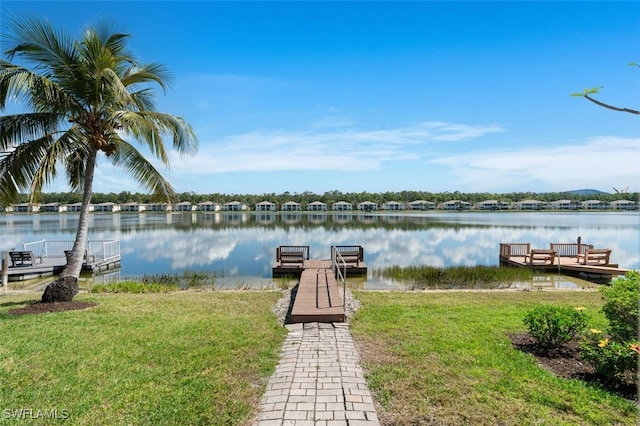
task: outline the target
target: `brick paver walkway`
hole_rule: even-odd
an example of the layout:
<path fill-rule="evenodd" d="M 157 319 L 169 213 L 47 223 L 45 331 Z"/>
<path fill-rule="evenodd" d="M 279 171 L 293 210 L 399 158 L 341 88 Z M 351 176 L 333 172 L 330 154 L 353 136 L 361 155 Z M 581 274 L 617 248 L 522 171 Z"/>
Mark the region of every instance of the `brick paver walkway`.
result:
<path fill-rule="evenodd" d="M 260 426 L 282 425 L 301 426 L 311 425 L 318 426 L 334 426 L 379 425 L 374 405 L 360 366 L 357 353 L 347 323 L 306 323 L 287 325 L 289 332 L 282 349 L 281 360 L 269 382 L 261 402 L 259 415 L 255 425 Z"/>

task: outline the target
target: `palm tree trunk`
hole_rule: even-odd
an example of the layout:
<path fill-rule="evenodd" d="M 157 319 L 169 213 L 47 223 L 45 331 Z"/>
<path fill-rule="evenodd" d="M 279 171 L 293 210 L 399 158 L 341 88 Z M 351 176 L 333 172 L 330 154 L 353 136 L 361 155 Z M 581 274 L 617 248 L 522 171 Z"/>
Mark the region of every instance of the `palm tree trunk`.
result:
<path fill-rule="evenodd" d="M 88 156 L 84 178 L 83 197 L 78 226 L 73 248 L 68 258 L 67 263 L 60 276 L 54 281 L 48 284 L 42 296 L 42 302 L 48 303 L 61 302 L 71 302 L 74 296 L 80 291 L 77 283 L 84 261 L 84 255 L 88 237 L 89 209 L 92 193 L 92 186 L 96 161 L 97 151 L 93 150 Z"/>
<path fill-rule="evenodd" d="M 73 277 L 78 278 L 80 274 L 84 261 L 85 253 L 88 237 L 89 213 L 89 207 L 92 195 L 92 187 L 94 175 L 97 152 L 95 150 L 88 156 L 84 178 L 84 182 L 83 195 L 75 241 L 67 263 L 60 276 L 63 277 Z"/>

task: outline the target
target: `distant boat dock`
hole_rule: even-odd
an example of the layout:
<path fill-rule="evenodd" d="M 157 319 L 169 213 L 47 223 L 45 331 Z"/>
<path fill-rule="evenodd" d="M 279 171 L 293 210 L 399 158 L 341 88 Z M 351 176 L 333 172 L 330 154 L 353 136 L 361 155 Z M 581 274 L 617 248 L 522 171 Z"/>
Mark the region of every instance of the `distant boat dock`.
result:
<path fill-rule="evenodd" d="M 597 282 L 609 280 L 613 277 L 626 274 L 628 269 L 620 268 L 618 264 L 610 262 L 611 250 L 603 248 L 595 248 L 591 245 L 579 243 L 550 243 L 549 247 L 537 249 L 531 247 L 530 243 L 500 243 L 500 253 L 499 257 L 501 265 L 531 268 L 538 271 L 549 272 L 557 272 L 578 277 Z"/>
<path fill-rule="evenodd" d="M 52 241 L 43 240 L 23 244 L 21 249 L 14 249 L 4 252 L 2 258 L 2 284 L 11 281 L 20 281 L 59 274 L 67 263 L 67 253 L 73 248 L 73 241 Z M 87 244 L 85 259 L 82 268 L 83 272 L 96 273 L 121 267 L 120 240 L 89 240 Z"/>

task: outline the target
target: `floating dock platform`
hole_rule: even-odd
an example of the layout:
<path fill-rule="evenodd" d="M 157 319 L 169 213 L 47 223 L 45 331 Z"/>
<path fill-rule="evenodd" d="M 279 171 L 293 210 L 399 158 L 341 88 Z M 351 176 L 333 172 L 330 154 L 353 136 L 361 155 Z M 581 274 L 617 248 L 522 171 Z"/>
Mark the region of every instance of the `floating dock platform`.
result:
<path fill-rule="evenodd" d="M 607 282 L 614 277 L 624 275 L 629 271 L 625 268 L 620 268 L 618 264 L 610 262 L 611 249 L 594 249 L 591 245 L 579 243 L 550 243 L 549 249 L 532 249 L 529 243 L 502 243 L 500 247 L 500 254 L 499 259 L 501 265 L 525 268 L 531 268 L 537 271 L 562 274 L 574 276 L 596 283 Z"/>
<path fill-rule="evenodd" d="M 59 274 L 63 269 L 66 264 L 66 258 L 54 257 L 42 258 L 41 262 L 35 263 L 32 265 L 24 266 L 8 267 L 4 270 L 7 276 L 7 281 L 11 282 L 18 281 L 22 281 L 42 277 L 53 276 Z M 91 273 L 95 273 L 121 268 L 121 260 L 120 256 L 115 256 L 108 259 L 97 259 L 83 264 L 82 268 L 82 272 Z"/>

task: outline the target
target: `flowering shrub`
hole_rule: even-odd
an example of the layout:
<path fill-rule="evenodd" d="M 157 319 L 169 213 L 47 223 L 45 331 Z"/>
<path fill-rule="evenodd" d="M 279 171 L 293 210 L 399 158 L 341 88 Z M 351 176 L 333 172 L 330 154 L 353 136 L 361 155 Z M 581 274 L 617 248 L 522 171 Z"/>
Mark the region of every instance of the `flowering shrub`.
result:
<path fill-rule="evenodd" d="M 543 305 L 528 311 L 523 319 L 524 324 L 527 326 L 529 333 L 537 342 L 542 347 L 547 350 L 559 348 L 583 330 L 586 326 L 587 318 L 581 307 L 575 308 L 561 307 L 549 305 Z"/>
<path fill-rule="evenodd" d="M 581 355 L 582 359 L 592 364 L 596 372 L 601 376 L 612 379 L 621 379 L 627 371 L 633 371 L 636 366 L 636 361 L 640 347 L 637 343 L 622 343 L 610 340 L 608 337 L 604 336 L 600 330 L 592 329 L 581 345 Z"/>
<path fill-rule="evenodd" d="M 592 364 L 598 374 L 611 379 L 621 379 L 627 371 L 633 371 L 637 368 L 638 356 L 640 352 L 640 344 L 638 340 L 638 327 L 640 276 L 639 271 L 629 271 L 624 277 L 613 280 L 610 285 L 601 289 L 604 301 L 602 311 L 609 322 L 609 332 L 607 336 L 599 330 L 593 329 L 581 344 L 581 355 L 582 359 Z"/>

